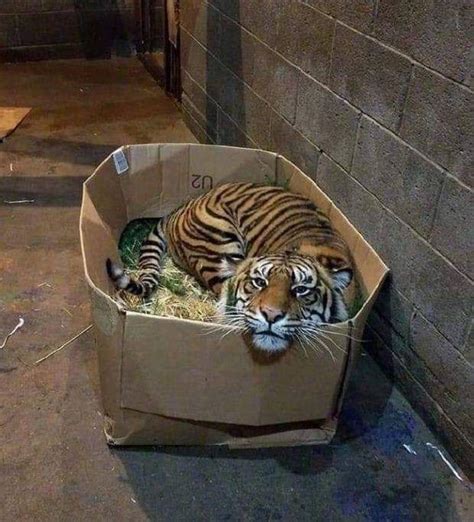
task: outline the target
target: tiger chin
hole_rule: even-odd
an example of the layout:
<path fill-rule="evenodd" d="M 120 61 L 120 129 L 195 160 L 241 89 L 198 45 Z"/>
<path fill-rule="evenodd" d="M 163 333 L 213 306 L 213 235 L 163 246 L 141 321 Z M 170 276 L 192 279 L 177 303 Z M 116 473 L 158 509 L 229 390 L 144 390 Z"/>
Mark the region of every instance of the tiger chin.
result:
<path fill-rule="evenodd" d="M 284 253 L 248 259 L 238 265 L 223 261 L 222 273 L 228 277 L 222 287 L 218 307 L 218 313 L 223 324 L 228 322 L 238 330 L 249 334 L 254 348 L 269 355 L 287 351 L 295 341 L 305 342 L 306 339 L 314 337 L 317 330 L 325 325 L 344 321 L 348 319 L 347 303 L 344 295 L 353 278 L 352 268 L 346 267 L 329 272 L 313 257 L 290 253 Z"/>
<path fill-rule="evenodd" d="M 108 259 L 106 263 L 107 272 L 115 287 L 147 299 L 158 287 L 164 255 L 168 254 L 178 266 L 196 278 L 199 283 L 219 298 L 219 307 L 221 321 L 251 336 L 254 349 L 266 353 L 281 353 L 288 349 L 294 341 L 311 342 L 323 325 L 345 321 L 348 317 L 345 297 L 353 277 L 351 254 L 344 240 L 332 226 L 328 217 L 310 200 L 300 194 L 292 193 L 280 187 L 243 183 L 228 183 L 215 188 L 181 206 L 167 216 L 159 218 L 141 247 L 138 277 L 128 276 L 121 266 Z"/>

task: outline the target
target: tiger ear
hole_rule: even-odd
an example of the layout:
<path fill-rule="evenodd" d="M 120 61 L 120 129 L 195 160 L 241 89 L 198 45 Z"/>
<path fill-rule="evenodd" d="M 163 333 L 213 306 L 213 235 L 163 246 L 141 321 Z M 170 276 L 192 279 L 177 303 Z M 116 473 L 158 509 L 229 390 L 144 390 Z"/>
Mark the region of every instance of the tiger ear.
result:
<path fill-rule="evenodd" d="M 337 290 L 343 290 L 349 286 L 353 278 L 353 270 L 348 267 L 343 267 L 339 268 L 335 268 L 330 271 L 331 278 L 333 283 L 333 288 Z"/>

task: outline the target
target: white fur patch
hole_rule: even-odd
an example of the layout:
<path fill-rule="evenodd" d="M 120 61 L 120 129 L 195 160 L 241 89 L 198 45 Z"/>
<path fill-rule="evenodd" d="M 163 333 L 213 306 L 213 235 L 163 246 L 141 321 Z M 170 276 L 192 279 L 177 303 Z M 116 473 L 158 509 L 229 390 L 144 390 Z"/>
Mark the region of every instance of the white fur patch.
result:
<path fill-rule="evenodd" d="M 260 350 L 271 353 L 279 352 L 287 349 L 290 343 L 285 339 L 269 335 L 260 334 L 253 334 L 252 339 L 254 346 Z"/>
<path fill-rule="evenodd" d="M 231 263 L 228 259 L 222 259 L 220 266 L 219 275 L 221 277 L 229 278 L 234 276 L 236 272 L 236 265 L 235 263 Z"/>

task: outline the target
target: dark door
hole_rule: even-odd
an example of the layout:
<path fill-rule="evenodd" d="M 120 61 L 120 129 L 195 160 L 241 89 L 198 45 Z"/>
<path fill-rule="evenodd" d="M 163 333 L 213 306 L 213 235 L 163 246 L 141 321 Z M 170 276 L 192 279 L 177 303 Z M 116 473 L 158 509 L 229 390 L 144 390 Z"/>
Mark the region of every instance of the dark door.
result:
<path fill-rule="evenodd" d="M 180 57 L 180 41 L 179 18 L 179 0 L 165 0 L 165 17 L 164 51 L 165 65 L 166 89 L 169 94 L 178 100 L 182 99 L 181 98 Z"/>
<path fill-rule="evenodd" d="M 179 51 L 180 40 L 179 29 L 179 0 L 135 0 L 135 6 L 138 38 L 137 47 L 138 56 L 147 69 L 160 84 L 165 88 L 167 93 L 180 101 L 181 96 L 180 68 Z"/>

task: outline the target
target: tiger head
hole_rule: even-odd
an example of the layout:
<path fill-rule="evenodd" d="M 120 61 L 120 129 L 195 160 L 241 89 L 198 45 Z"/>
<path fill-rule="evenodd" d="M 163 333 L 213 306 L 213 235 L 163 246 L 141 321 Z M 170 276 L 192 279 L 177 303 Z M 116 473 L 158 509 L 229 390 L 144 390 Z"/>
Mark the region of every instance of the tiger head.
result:
<path fill-rule="evenodd" d="M 233 275 L 222 288 L 219 309 L 228 323 L 238 327 L 250 334 L 255 348 L 265 352 L 281 352 L 287 349 L 295 339 L 303 340 L 314 335 L 317 328 L 325 324 L 345 321 L 349 317 L 343 293 L 352 281 L 352 269 L 346 264 L 329 271 L 313 257 L 291 253 L 285 253 L 247 259 L 231 268 Z M 230 277 L 229 265 L 224 269 Z"/>

